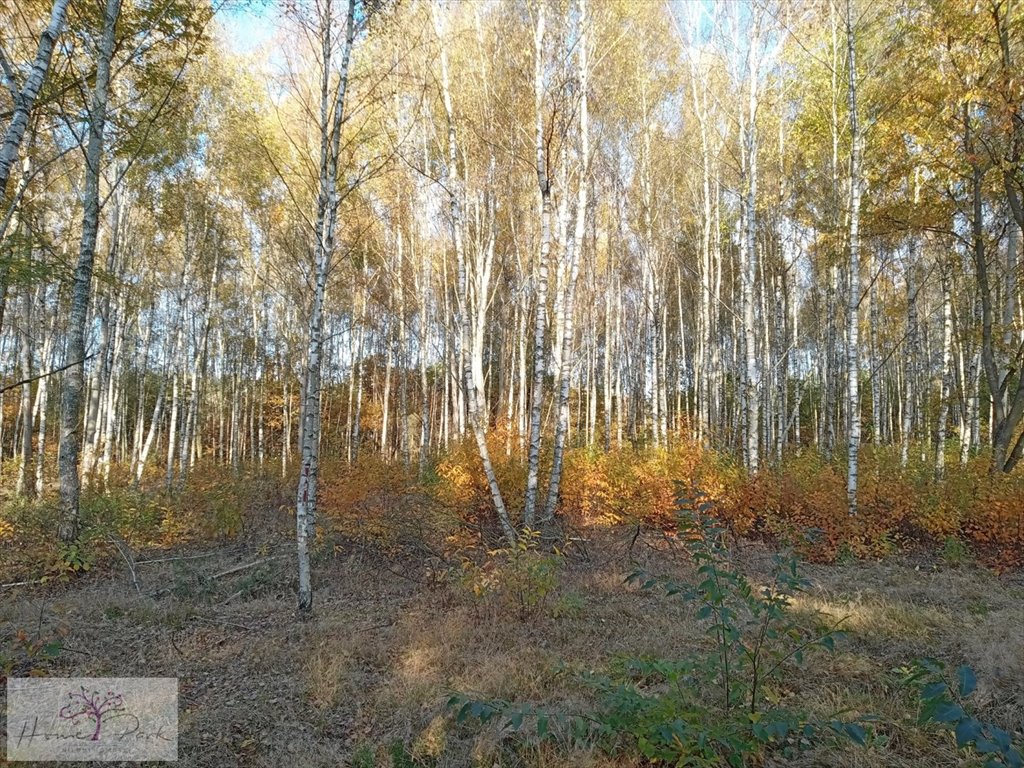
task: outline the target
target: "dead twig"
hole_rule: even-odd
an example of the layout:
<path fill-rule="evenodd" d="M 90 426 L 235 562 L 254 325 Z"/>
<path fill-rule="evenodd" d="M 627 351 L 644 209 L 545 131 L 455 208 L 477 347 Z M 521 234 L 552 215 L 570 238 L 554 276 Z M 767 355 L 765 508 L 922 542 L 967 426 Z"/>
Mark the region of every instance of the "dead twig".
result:
<path fill-rule="evenodd" d="M 136 561 L 135 566 L 169 562 L 208 558 L 222 553 L 225 550 L 216 550 L 216 551 L 194 555 L 180 556 L 153 559 Z"/>
<path fill-rule="evenodd" d="M 239 628 L 250 632 L 255 631 L 255 628 L 247 625 L 241 624 L 218 618 L 212 618 L 201 616 L 192 616 L 195 620 L 207 623 L 227 626 Z"/>
<path fill-rule="evenodd" d="M 130 554 L 130 549 L 127 553 L 128 546 L 125 543 L 123 547 L 120 539 L 111 533 L 107 538 L 116 548 L 128 567 L 131 577 L 132 583 L 136 590 L 137 594 L 142 595 L 140 584 L 137 576 L 136 565 Z"/>
<path fill-rule="evenodd" d="M 236 566 L 208 577 L 205 577 L 209 580 L 213 580 L 239 572 L 280 558 L 280 555 L 267 557 L 250 563 Z"/>
<path fill-rule="evenodd" d="M 10 583 L 0 584 L 0 589 L 14 588 L 15 587 L 33 585 L 37 585 L 45 583 L 43 579 L 15 582 Z"/>

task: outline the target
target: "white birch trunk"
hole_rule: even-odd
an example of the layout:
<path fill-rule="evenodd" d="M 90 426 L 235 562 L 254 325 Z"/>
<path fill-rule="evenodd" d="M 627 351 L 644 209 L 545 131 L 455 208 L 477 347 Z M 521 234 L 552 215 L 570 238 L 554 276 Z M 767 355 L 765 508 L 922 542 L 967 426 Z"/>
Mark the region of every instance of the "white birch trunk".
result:
<path fill-rule="evenodd" d="M 95 81 L 90 100 L 88 141 L 85 155 L 86 169 L 83 196 L 84 210 L 79 255 L 73 281 L 65 364 L 71 365 L 65 372 L 62 392 L 61 431 L 58 464 L 60 480 L 60 520 L 58 537 L 67 544 L 77 539 L 80 531 L 80 496 L 79 453 L 81 446 L 80 425 L 83 375 L 86 352 L 86 322 L 92 287 L 92 278 L 100 210 L 99 187 L 106 119 L 111 66 L 115 43 L 115 29 L 121 8 L 120 0 L 106 0 L 103 30 L 97 51 Z"/>
<path fill-rule="evenodd" d="M 858 474 L 861 426 L 859 393 L 859 346 L 858 342 L 860 293 L 859 228 L 862 187 L 861 171 L 862 155 L 862 138 L 859 127 L 857 109 L 855 42 L 852 21 L 851 0 L 847 0 L 846 22 L 849 80 L 848 91 L 851 139 L 850 184 L 849 278 L 848 315 L 849 324 L 847 354 L 849 431 L 848 438 L 848 478 L 847 487 L 849 515 L 857 515 Z"/>
<path fill-rule="evenodd" d="M 54 0 L 48 25 L 41 33 L 35 58 L 24 86 L 14 98 L 13 113 L 0 146 L 0 199 L 3 199 L 11 171 L 17 160 L 20 145 L 28 127 L 31 113 L 48 71 L 56 41 L 61 32 L 69 0 Z M 4 237 L 5 231 L 0 231 L 0 239 Z M 12 83 L 11 88 L 17 90 L 17 85 Z"/>
<path fill-rule="evenodd" d="M 34 357 L 31 331 L 33 292 L 27 288 L 22 292 L 21 325 L 19 336 L 19 355 L 22 377 L 25 382 L 21 387 L 21 442 L 15 493 L 19 496 L 31 495 L 35 487 L 29 482 L 32 451 L 33 424 L 32 401 L 32 366 Z"/>
<path fill-rule="evenodd" d="M 952 339 L 953 333 L 952 310 L 952 303 L 948 276 L 944 270 L 942 276 L 943 314 L 943 333 L 942 366 L 940 373 L 940 385 L 939 412 L 936 441 L 935 466 L 935 475 L 938 480 L 944 476 L 947 425 L 951 385 Z"/>
<path fill-rule="evenodd" d="M 540 223 L 540 241 L 537 264 L 537 276 L 535 296 L 536 306 L 534 337 L 533 385 L 531 394 L 527 480 L 524 500 L 523 523 L 526 528 L 534 527 L 538 488 L 544 377 L 546 372 L 545 346 L 546 312 L 548 281 L 548 262 L 551 242 L 551 188 L 544 130 L 544 66 L 545 6 L 541 3 L 538 7 L 534 39 L 535 53 L 534 65 L 535 133 L 536 171 L 541 200 Z"/>
<path fill-rule="evenodd" d="M 556 429 L 553 450 L 553 461 L 549 485 L 541 522 L 553 520 L 558 499 L 564 459 L 564 452 L 569 423 L 569 404 L 573 356 L 575 295 L 589 203 L 590 161 L 588 89 L 589 85 L 588 28 L 587 0 L 578 0 L 580 32 L 577 43 L 580 96 L 579 135 L 579 177 L 577 193 L 575 227 L 571 235 L 567 232 L 564 251 L 566 263 L 566 283 L 562 307 L 563 317 Z"/>
<path fill-rule="evenodd" d="M 45 376 L 40 379 L 37 394 L 38 415 L 35 478 L 35 492 L 37 497 L 42 497 L 44 488 L 45 464 L 45 454 L 49 384 L 50 376 Z M 56 326 L 60 308 L 55 307 L 49 332 L 43 346 L 41 364 L 47 370 L 52 370 L 55 364 L 55 348 Z"/>
<path fill-rule="evenodd" d="M 451 233 L 457 259 L 459 349 L 462 363 L 462 382 L 465 389 L 470 427 L 473 432 L 497 516 L 504 535 L 513 545 L 518 537 L 511 523 L 490 457 L 485 430 L 479 410 L 480 385 L 482 381 L 482 346 L 473 344 L 469 299 L 469 289 L 463 231 L 463 210 L 460 195 L 462 187 L 457 165 L 457 135 L 450 91 L 446 42 L 440 12 L 436 5 L 432 7 L 435 30 L 441 44 L 440 56 L 442 97 L 447 121 L 448 156 L 444 174 L 448 195 Z M 486 312 L 485 286 L 488 277 L 486 268 L 477 278 L 478 312 Z M 482 323 L 478 320 L 478 336 L 482 336 Z M 493 250 L 493 241 L 488 248 Z M 476 353 L 470 349 L 475 346 Z"/>
<path fill-rule="evenodd" d="M 300 614 L 310 614 L 313 604 L 313 592 L 310 557 L 310 546 L 315 537 L 319 464 L 322 348 L 323 344 L 323 312 L 334 244 L 336 219 L 339 203 L 337 184 L 340 137 L 346 104 L 349 65 L 354 36 L 355 0 L 348 0 L 345 18 L 345 36 L 338 81 L 329 122 L 329 92 L 332 78 L 331 59 L 333 19 L 329 2 L 324 9 L 321 22 L 322 49 L 320 174 L 314 249 L 314 287 L 309 316 L 305 378 L 303 390 L 302 419 L 300 432 L 301 460 L 296 496 L 296 514 L 298 589 L 297 603 Z"/>

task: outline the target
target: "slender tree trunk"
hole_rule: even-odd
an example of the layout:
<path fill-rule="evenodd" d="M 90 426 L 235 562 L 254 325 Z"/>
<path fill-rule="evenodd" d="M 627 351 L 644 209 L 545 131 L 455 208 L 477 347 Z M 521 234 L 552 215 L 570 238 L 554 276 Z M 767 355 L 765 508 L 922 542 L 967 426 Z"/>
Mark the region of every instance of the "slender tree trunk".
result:
<path fill-rule="evenodd" d="M 952 306 L 949 282 L 949 278 L 944 269 L 942 276 L 943 312 L 943 333 L 942 366 L 940 373 L 940 386 L 939 413 L 936 442 L 935 467 L 935 474 L 937 479 L 941 479 L 944 473 L 947 421 L 948 417 L 951 382 L 952 340 L 953 329 L 952 316 Z"/>
<path fill-rule="evenodd" d="M 476 345 L 476 354 L 470 348 L 474 345 L 472 339 L 466 257 L 463 236 L 463 212 L 460 194 L 462 187 L 457 165 L 457 136 L 449 84 L 447 50 L 439 9 L 433 5 L 435 30 L 441 43 L 441 78 L 442 94 L 447 122 L 448 157 L 444 173 L 448 195 L 451 233 L 456 254 L 457 271 L 459 347 L 462 364 L 462 381 L 465 388 L 470 427 L 473 432 L 497 516 L 504 535 L 513 545 L 517 538 L 515 530 L 511 523 L 491 460 L 479 406 L 481 377 L 481 345 Z M 486 274 L 478 274 L 477 291 L 480 312 L 485 312 L 487 301 L 484 293 L 487 278 Z M 482 327 L 478 327 L 478 335 L 482 334 Z"/>
<path fill-rule="evenodd" d="M 39 380 L 37 394 L 38 414 L 35 478 L 35 492 L 37 497 L 42 497 L 44 488 L 45 457 L 49 384 L 50 376 L 45 376 Z M 49 332 L 44 343 L 41 359 L 41 365 L 47 370 L 52 370 L 55 364 L 55 344 L 57 320 L 59 313 L 59 307 L 55 307 L 51 321 Z"/>
<path fill-rule="evenodd" d="M 561 367 L 559 378 L 558 408 L 553 454 L 553 461 L 547 497 L 541 521 L 546 522 L 553 518 L 558 499 L 564 459 L 564 453 L 569 420 L 569 405 L 573 355 L 575 300 L 576 286 L 583 247 L 589 202 L 589 170 L 590 158 L 588 97 L 589 77 L 587 0 L 578 0 L 580 19 L 580 34 L 577 42 L 580 95 L 579 137 L 580 141 L 580 163 L 575 225 L 574 233 L 567 235 L 565 251 L 567 283 L 562 308 L 564 315 L 561 349 Z"/>
<path fill-rule="evenodd" d="M 346 104 L 349 65 L 354 36 L 355 0 L 348 0 L 345 21 L 345 40 L 341 55 L 339 78 L 329 122 L 329 93 L 332 78 L 331 61 L 333 17 L 330 2 L 324 7 L 321 19 L 322 52 L 320 173 L 314 251 L 314 290 L 311 302 L 307 338 L 307 351 L 300 436 L 301 460 L 296 497 L 296 520 L 298 576 L 298 609 L 301 615 L 312 611 L 313 593 L 309 548 L 315 534 L 319 469 L 320 423 L 323 332 L 323 311 L 334 243 L 336 220 L 339 204 L 337 184 L 340 137 Z"/>
<path fill-rule="evenodd" d="M 749 44 L 748 75 L 750 79 L 743 151 L 746 157 L 744 188 L 743 223 L 744 230 L 741 240 L 741 271 L 744 355 L 745 443 L 746 466 L 749 472 L 757 472 L 759 465 L 759 408 L 757 346 L 755 319 L 755 299 L 754 292 L 758 267 L 758 256 L 756 246 L 757 140 L 756 128 L 758 69 L 755 51 L 758 44 L 752 40 Z"/>
<path fill-rule="evenodd" d="M 14 111 L 0 147 L 0 201 L 4 198 L 9 177 L 17 159 L 19 148 L 28 127 L 31 113 L 48 71 L 55 45 L 62 28 L 69 0 L 55 0 L 52 6 L 48 25 L 41 33 L 35 58 L 24 86 L 15 96 L 13 105 Z M 17 91 L 17 84 L 12 82 L 11 87 Z M 0 240 L 6 233 L 0 229 Z"/>
<path fill-rule="evenodd" d="M 101 432 L 103 446 L 100 462 L 104 489 L 108 488 L 110 471 L 113 453 L 114 432 L 119 412 L 118 407 L 120 399 L 120 361 L 122 356 L 125 306 L 123 297 L 119 297 L 115 310 L 114 337 L 111 355 L 111 367 L 108 373 L 107 382 L 105 416 Z"/>
<path fill-rule="evenodd" d="M 540 242 L 537 264 L 537 276 L 535 296 L 536 308 L 534 339 L 533 381 L 531 395 L 527 481 L 524 500 L 523 523 L 526 528 L 534 527 L 538 488 L 544 377 L 547 366 L 545 351 L 546 310 L 548 285 L 548 265 L 551 237 L 551 188 L 544 128 L 544 62 L 545 6 L 541 3 L 537 9 L 537 18 L 534 43 L 535 49 L 534 91 L 536 124 L 535 129 L 536 170 L 541 199 Z"/>
<path fill-rule="evenodd" d="M 614 267 L 612 250 L 610 247 L 607 257 L 607 267 L 604 283 L 604 352 L 602 368 L 603 378 L 603 395 L 604 449 L 605 453 L 610 452 L 612 439 L 613 383 L 613 359 L 616 353 L 613 347 L 614 342 L 613 331 L 613 313 L 612 292 Z"/>
<path fill-rule="evenodd" d="M 408 470 L 411 462 L 409 424 L 408 393 L 408 371 L 409 365 L 408 340 L 408 333 L 405 312 L 404 259 L 402 245 L 402 233 L 399 229 L 398 270 L 398 307 L 399 311 L 398 348 L 399 434 L 399 448 L 403 467 Z"/>
<path fill-rule="evenodd" d="M 420 480 L 425 479 L 430 445 L 431 433 L 430 394 L 427 367 L 429 344 L 429 309 L 428 298 L 430 286 L 430 258 L 424 253 L 422 257 L 422 273 L 420 291 L 420 311 L 418 349 L 421 396 L 420 417 L 420 442 L 418 460 L 419 464 L 418 469 Z"/>
<path fill-rule="evenodd" d="M 905 345 L 904 386 L 901 432 L 901 466 L 906 469 L 909 459 L 909 450 L 913 435 L 914 396 L 916 385 L 916 353 L 918 346 L 918 330 L 917 303 L 919 288 L 915 281 L 916 265 L 916 235 L 911 239 L 909 264 L 906 271 L 907 289 L 907 328 Z"/>
<path fill-rule="evenodd" d="M 870 269 L 872 281 L 868 294 L 870 326 L 869 343 L 869 365 L 872 408 L 872 429 L 871 440 L 876 445 L 884 444 L 884 439 L 882 415 L 883 411 L 882 394 L 882 375 L 880 359 L 878 348 L 878 332 L 880 325 L 880 315 L 877 289 L 878 277 L 876 273 L 876 259 L 872 256 Z"/>
<path fill-rule="evenodd" d="M 168 492 L 172 490 L 175 451 L 178 434 L 180 428 L 178 423 L 179 405 L 179 383 L 178 362 L 173 361 L 174 371 L 172 375 L 172 392 L 169 424 L 168 429 L 165 477 L 165 485 Z"/>
<path fill-rule="evenodd" d="M 382 412 L 380 438 L 380 455 L 385 461 L 390 458 L 389 431 L 389 425 L 391 390 L 391 378 L 392 378 L 394 346 L 390 327 L 386 327 L 383 332 L 385 347 L 385 374 L 382 395 Z"/>
<path fill-rule="evenodd" d="M 846 23 L 849 78 L 848 92 L 851 134 L 849 263 L 848 330 L 847 358 L 849 431 L 848 436 L 848 480 L 847 487 L 849 511 L 850 516 L 857 514 L 858 477 L 861 424 L 859 393 L 859 376 L 860 372 L 858 334 L 859 330 L 860 280 L 860 243 L 859 232 L 861 188 L 862 139 L 858 123 L 854 34 L 852 23 L 851 0 L 847 0 Z"/>
<path fill-rule="evenodd" d="M 29 482 L 32 448 L 33 426 L 32 399 L 32 366 L 34 357 L 31 331 L 32 317 L 33 292 L 27 287 L 23 292 L 22 298 L 21 327 L 19 335 L 19 354 L 22 376 L 26 383 L 21 386 L 21 422 L 22 436 L 16 485 L 16 496 L 32 495 L 35 486 Z"/>
<path fill-rule="evenodd" d="M 83 373 L 86 353 L 86 322 L 92 287 L 92 277 L 100 209 L 99 187 L 107 110 L 111 63 L 115 44 L 115 29 L 121 8 L 120 0 L 106 0 L 103 31 L 97 51 L 95 82 L 90 101 L 88 142 L 85 155 L 86 171 L 83 193 L 84 208 L 79 257 L 72 286 L 66 361 L 71 366 L 65 371 L 62 394 L 61 439 L 58 462 L 60 479 L 60 522 L 58 532 L 60 540 L 66 543 L 74 542 L 80 534 L 80 518 L 79 505 L 81 482 L 79 474 L 80 426 Z"/>

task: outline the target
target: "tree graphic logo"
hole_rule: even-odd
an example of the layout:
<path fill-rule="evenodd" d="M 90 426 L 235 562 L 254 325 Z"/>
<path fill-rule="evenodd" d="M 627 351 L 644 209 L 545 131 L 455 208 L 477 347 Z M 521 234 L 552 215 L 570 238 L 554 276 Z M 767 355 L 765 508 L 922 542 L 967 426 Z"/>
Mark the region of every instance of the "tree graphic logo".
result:
<path fill-rule="evenodd" d="M 125 707 L 122 694 L 107 690 L 105 694 L 98 690 L 88 690 L 82 685 L 79 692 L 67 692 L 68 703 L 59 712 L 59 718 L 73 722 L 83 717 L 96 724 L 90 741 L 99 741 L 102 724 L 107 715 L 124 711 Z"/>

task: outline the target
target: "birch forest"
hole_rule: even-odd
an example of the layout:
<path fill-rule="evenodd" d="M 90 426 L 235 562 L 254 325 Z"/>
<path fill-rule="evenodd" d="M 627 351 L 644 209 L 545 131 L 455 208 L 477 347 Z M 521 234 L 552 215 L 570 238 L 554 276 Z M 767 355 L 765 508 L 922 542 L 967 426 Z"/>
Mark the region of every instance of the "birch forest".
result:
<path fill-rule="evenodd" d="M 1024 4 L 1002 0 L 0 0 L 0 581 L 0 663 L 6 677 L 179 677 L 179 759 L 187 765 L 516 766 L 1024 765 L 1024 373 Z"/>

